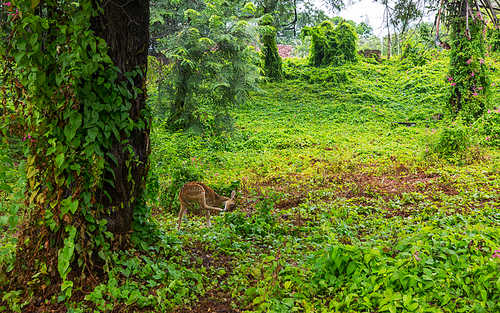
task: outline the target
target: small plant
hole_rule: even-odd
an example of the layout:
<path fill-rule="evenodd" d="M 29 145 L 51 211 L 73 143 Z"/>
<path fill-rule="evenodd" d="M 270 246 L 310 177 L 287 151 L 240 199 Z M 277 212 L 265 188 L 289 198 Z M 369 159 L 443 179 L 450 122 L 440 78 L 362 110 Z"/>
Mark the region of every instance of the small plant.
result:
<path fill-rule="evenodd" d="M 480 142 L 490 146 L 500 146 L 500 108 L 491 110 L 489 110 L 474 124 L 480 136 Z"/>
<path fill-rule="evenodd" d="M 453 122 L 446 126 L 439 132 L 434 131 L 432 132 L 437 134 L 437 138 L 430 144 L 430 152 L 435 154 L 451 163 L 458 164 L 469 163 L 471 157 L 476 160 L 477 156 L 473 149 L 473 143 L 470 137 L 470 132 L 468 127 L 458 122 Z"/>

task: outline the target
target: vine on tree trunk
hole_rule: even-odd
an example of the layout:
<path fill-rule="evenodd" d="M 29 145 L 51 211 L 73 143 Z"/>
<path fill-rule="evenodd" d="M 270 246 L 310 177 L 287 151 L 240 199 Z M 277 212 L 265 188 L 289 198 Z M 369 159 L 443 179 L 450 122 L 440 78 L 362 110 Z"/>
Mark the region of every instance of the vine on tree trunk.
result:
<path fill-rule="evenodd" d="M 30 287 L 29 292 L 23 295 L 28 298 L 52 289 L 52 294 L 58 292 L 54 287 L 60 287 L 59 300 L 69 299 L 74 289 L 94 271 L 97 261 L 105 272 L 111 265 L 110 251 L 113 245 L 129 242 L 129 231 L 134 218 L 132 212 L 142 193 L 149 149 L 149 113 L 144 104 L 146 89 L 144 75 L 147 64 L 147 30 L 149 11 L 148 1 L 118 1 L 106 7 L 92 0 L 72 1 L 68 0 L 50 1 L 23 0 L 9 3 L 7 20 L 2 23 L 0 54 L 4 67 L 1 74 L 8 87 L 2 90 L 3 99 L 15 113 L 8 116 L 3 115 L 4 122 L 21 125 L 22 132 L 18 135 L 30 137 L 25 142 L 27 188 L 25 195 L 25 204 L 29 218 L 19 238 L 15 264 L 8 281 L 0 281 L 0 288 L 7 290 Z M 113 30 L 109 22 L 120 14 L 129 18 L 124 20 L 132 29 L 146 26 L 146 35 L 139 33 L 137 42 L 130 44 L 135 60 L 127 62 L 116 62 L 118 53 L 127 54 L 111 43 L 109 32 Z M 135 218 L 144 224 L 147 213 L 142 205 Z"/>
<path fill-rule="evenodd" d="M 473 122 L 483 115 L 488 107 L 488 102 L 490 94 L 490 80 L 488 76 L 488 69 L 485 63 L 486 47 L 485 43 L 486 25 L 483 19 L 481 12 L 473 12 L 474 2 L 469 0 L 460 2 L 452 1 L 447 5 L 452 5 L 454 10 L 453 14 L 449 13 L 447 18 L 448 26 L 451 30 L 450 35 L 451 43 L 450 62 L 449 71 L 446 79 L 449 86 L 449 94 L 446 108 L 449 114 L 454 118 L 458 117 L 469 123 Z M 447 12 L 451 12 L 450 7 Z"/>

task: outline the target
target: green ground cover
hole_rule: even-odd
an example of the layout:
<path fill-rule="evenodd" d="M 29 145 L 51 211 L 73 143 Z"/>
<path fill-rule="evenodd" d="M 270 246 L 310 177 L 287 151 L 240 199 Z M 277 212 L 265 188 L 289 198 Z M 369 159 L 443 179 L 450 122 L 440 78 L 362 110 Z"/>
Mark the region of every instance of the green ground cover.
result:
<path fill-rule="evenodd" d="M 78 290 L 82 300 L 70 304 L 70 312 L 109 311 L 244 312 L 498 312 L 500 308 L 500 154 L 493 138 L 498 135 L 498 112 L 494 107 L 498 101 L 498 65 L 491 59 L 493 90 L 490 112 L 474 125 L 460 125 L 440 118 L 447 88 L 446 78 L 448 55 L 436 53 L 417 65 L 407 60 L 376 64 L 367 62 L 336 68 L 309 68 L 303 60 L 286 61 L 284 65 L 286 79 L 281 82 L 263 83 L 250 102 L 235 112 L 235 131 L 231 134 L 168 133 L 158 120 L 152 135 L 152 173 L 149 186 L 159 194 L 151 203 L 160 241 L 138 250 L 115 254 L 116 265 L 107 278 L 94 281 L 94 288 Z M 228 196 L 232 189 L 237 189 L 238 209 L 213 217 L 211 229 L 205 228 L 205 216 L 189 209 L 179 234 L 176 230 L 178 208 L 176 193 L 183 182 L 200 179 L 221 194 Z M 8 236 L 3 236 L 0 248 L 0 262 L 8 262 L 13 246 Z M 18 294 L 3 295 L 4 301 L 12 307 L 21 309 Z M 58 300 L 46 299 L 45 306 Z"/>

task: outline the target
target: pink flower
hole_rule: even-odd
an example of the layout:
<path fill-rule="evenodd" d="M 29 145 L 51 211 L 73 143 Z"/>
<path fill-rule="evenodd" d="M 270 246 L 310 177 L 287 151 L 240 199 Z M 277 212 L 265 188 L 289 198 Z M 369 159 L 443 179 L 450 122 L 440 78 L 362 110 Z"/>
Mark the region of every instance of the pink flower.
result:
<path fill-rule="evenodd" d="M 450 86 L 455 86 L 457 84 L 454 82 L 450 84 L 452 85 Z"/>
<path fill-rule="evenodd" d="M 487 137 L 484 139 L 489 140 L 490 137 Z"/>
<path fill-rule="evenodd" d="M 473 96 L 478 96 L 478 94 L 477 93 L 473 93 Z"/>
<path fill-rule="evenodd" d="M 470 64 L 472 60 L 470 59 L 465 62 L 468 64 Z"/>
<path fill-rule="evenodd" d="M 5 6 L 9 7 L 11 4 L 11 2 L 7 2 L 6 4 L 5 2 Z"/>
<path fill-rule="evenodd" d="M 472 72 L 471 75 L 472 78 L 474 76 L 474 72 Z"/>
<path fill-rule="evenodd" d="M 454 79 L 453 78 L 448 76 L 449 77 L 447 77 L 450 82 Z"/>

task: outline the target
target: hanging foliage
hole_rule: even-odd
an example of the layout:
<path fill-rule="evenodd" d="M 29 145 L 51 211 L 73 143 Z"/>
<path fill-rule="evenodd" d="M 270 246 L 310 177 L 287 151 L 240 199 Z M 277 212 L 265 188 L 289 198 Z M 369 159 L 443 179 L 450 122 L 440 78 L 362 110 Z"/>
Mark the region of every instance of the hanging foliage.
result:
<path fill-rule="evenodd" d="M 302 29 L 301 35 L 303 41 L 307 35 L 311 37 L 311 43 L 309 59 L 309 63 L 314 66 L 330 66 L 328 65 L 338 66 L 350 62 L 357 62 L 358 58 L 357 50 L 358 38 L 357 34 L 353 26 L 344 21 L 341 22 L 335 27 L 331 21 L 325 21 L 314 27 L 306 27 Z"/>
<path fill-rule="evenodd" d="M 276 38 L 276 32 L 273 26 L 268 25 L 266 30 L 262 37 L 262 51 L 263 67 L 265 75 L 272 80 L 280 80 L 283 76 L 282 63 L 282 59 L 278 52 Z"/>

